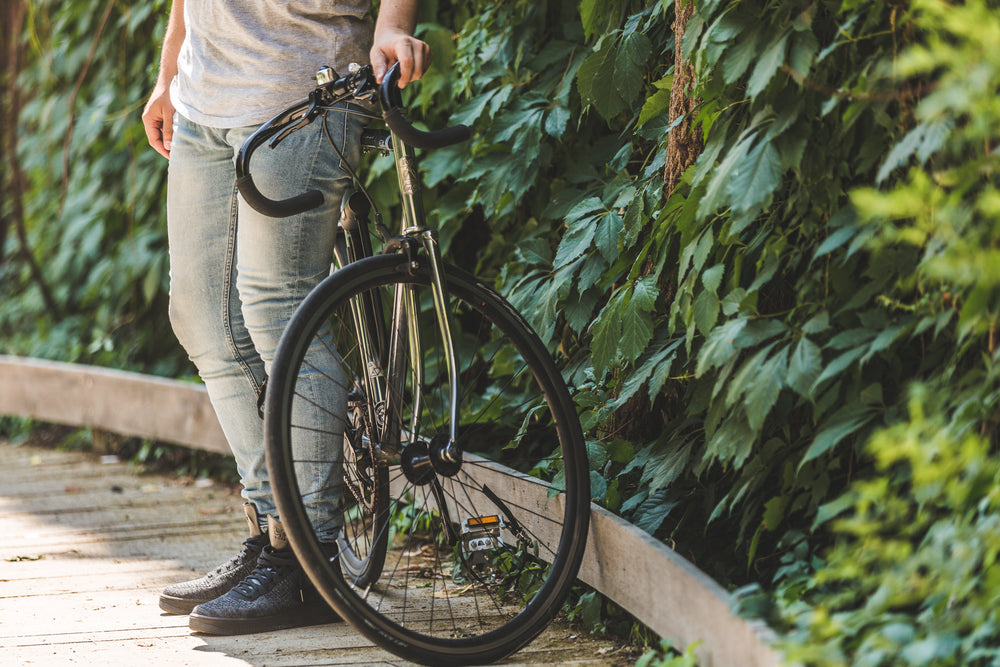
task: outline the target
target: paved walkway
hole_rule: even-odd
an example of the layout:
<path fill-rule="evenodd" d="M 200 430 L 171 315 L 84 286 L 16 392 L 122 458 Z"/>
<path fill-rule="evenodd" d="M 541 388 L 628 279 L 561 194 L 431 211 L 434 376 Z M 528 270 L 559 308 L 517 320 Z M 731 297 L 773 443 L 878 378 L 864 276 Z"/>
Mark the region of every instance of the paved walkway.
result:
<path fill-rule="evenodd" d="M 213 637 L 190 633 L 185 617 L 162 614 L 157 605 L 158 591 L 167 584 L 192 578 L 228 559 L 245 536 L 241 497 L 219 486 L 186 485 L 169 477 L 134 474 L 127 464 L 90 454 L 0 443 L 0 665 L 101 665 L 234 666 L 402 665 L 406 663 L 370 643 L 345 623 L 239 637 Z M 577 635 L 566 623 L 558 623 L 504 664 L 549 664 L 632 665 L 636 655 L 608 641 Z"/>

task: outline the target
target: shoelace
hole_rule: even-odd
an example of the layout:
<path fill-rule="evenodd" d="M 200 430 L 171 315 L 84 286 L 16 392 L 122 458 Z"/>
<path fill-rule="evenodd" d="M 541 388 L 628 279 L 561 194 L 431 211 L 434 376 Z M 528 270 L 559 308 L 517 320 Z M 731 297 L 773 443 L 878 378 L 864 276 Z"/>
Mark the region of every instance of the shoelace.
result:
<path fill-rule="evenodd" d="M 294 556 L 290 554 L 282 554 L 270 548 L 264 548 L 254 570 L 239 583 L 232 590 L 248 599 L 255 599 L 269 590 L 273 585 L 274 580 L 295 567 L 296 563 Z"/>
<path fill-rule="evenodd" d="M 252 551 L 257 551 L 260 547 L 255 548 L 252 543 L 255 538 L 249 538 L 244 541 L 240 552 L 234 556 L 228 561 L 215 569 L 212 574 L 217 576 L 229 571 L 235 569 L 238 563 L 248 557 Z"/>

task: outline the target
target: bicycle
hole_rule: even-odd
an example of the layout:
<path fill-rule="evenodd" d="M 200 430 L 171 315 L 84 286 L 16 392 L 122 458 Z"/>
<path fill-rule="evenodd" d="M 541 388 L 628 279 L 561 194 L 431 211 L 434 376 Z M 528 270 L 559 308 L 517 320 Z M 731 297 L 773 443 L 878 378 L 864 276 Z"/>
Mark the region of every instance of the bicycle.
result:
<path fill-rule="evenodd" d="M 310 579 L 333 609 L 375 643 L 408 660 L 436 664 L 492 663 L 516 651 L 539 634 L 559 610 L 577 574 L 584 553 L 589 523 L 589 468 L 580 424 L 563 378 L 543 343 L 509 303 L 475 276 L 442 261 L 436 234 L 425 226 L 414 148 L 431 149 L 463 141 L 470 133 L 462 125 L 429 132 L 416 129 L 405 117 L 395 67 L 377 85 L 368 66 L 341 77 L 324 67 L 310 96 L 267 122 L 244 144 L 236 162 L 239 191 L 250 205 L 276 218 L 318 206 L 323 196 L 315 190 L 277 202 L 257 191 L 248 166 L 253 152 L 268 141 L 272 147 L 294 131 L 330 113 L 375 113 L 344 108 L 345 103 L 380 106 L 387 129 L 365 129 L 362 146 L 394 157 L 402 207 L 400 234 L 391 235 L 367 189 L 349 168 L 360 190 L 349 198 L 341 216 L 331 272 L 304 300 L 282 334 L 263 403 L 268 468 L 277 506 L 293 548 Z M 334 558 L 321 542 L 307 516 L 308 499 L 300 497 L 296 463 L 344 467 L 344 524 Z M 343 440 L 343 462 L 298 450 L 314 435 L 317 416 L 331 424 L 327 438 Z M 373 251 L 370 215 L 383 249 Z"/>

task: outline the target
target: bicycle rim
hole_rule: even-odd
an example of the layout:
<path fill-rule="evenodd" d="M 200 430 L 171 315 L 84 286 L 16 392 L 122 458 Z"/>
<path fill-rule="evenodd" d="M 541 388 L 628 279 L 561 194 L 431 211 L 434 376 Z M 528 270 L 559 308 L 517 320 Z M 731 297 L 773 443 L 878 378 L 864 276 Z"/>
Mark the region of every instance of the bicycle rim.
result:
<path fill-rule="evenodd" d="M 448 266 L 446 284 L 460 374 L 458 443 L 464 454 L 460 462 L 442 461 L 437 455 L 449 428 L 448 376 L 424 268 L 409 274 L 405 257 L 382 255 L 350 265 L 329 278 L 305 300 L 286 330 L 273 365 L 265 409 L 268 463 L 277 505 L 292 544 L 312 582 L 336 611 L 377 644 L 407 659 L 430 664 L 490 663 L 512 653 L 535 637 L 558 611 L 576 575 L 585 547 L 589 516 L 589 483 L 585 449 L 578 421 L 561 376 L 541 342 L 508 303 L 466 273 Z M 394 431 L 404 450 L 385 453 L 389 498 L 371 522 L 385 551 L 379 579 L 359 579 L 345 563 L 327 560 L 310 522 L 299 489 L 296 440 L 310 428 L 294 423 L 300 402 L 323 403 L 323 390 L 306 397 L 296 391 L 300 377 L 316 375 L 306 353 L 321 344 L 358 395 L 385 369 L 374 369 L 360 355 L 349 304 L 362 302 L 390 304 L 397 283 L 413 287 L 419 305 L 420 351 L 403 356 L 421 361 L 422 379 L 418 392 L 411 373 L 385 402 L 389 407 L 367 405 L 365 414 Z M 381 291 L 381 300 L 364 298 Z M 389 325 L 389 313 L 378 315 Z"/>

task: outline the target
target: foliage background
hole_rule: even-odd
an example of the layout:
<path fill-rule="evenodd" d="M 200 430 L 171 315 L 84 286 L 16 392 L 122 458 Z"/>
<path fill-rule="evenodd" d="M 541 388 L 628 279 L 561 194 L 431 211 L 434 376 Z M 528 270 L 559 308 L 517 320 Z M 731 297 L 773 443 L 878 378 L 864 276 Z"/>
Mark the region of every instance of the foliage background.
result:
<path fill-rule="evenodd" d="M 1000 20 L 995 2 L 696 0 L 680 44 L 674 42 L 675 3 L 631 0 L 514 0 L 507 2 L 423 2 L 420 33 L 434 47 L 435 67 L 410 97 L 429 126 L 462 121 L 476 129 L 474 142 L 423 156 L 435 220 L 454 257 L 491 278 L 528 316 L 562 362 L 587 432 L 595 499 L 671 544 L 720 581 L 742 590 L 746 613 L 764 617 L 784 632 L 789 654 L 812 664 L 989 664 L 998 658 L 997 585 L 997 404 L 998 220 L 997 157 Z M 166 259 L 162 201 L 165 163 L 146 146 L 138 116 L 154 75 L 168 2 L 108 3 L 98 11 L 85 2 L 30 1 L 21 45 L 19 132 L 4 142 L 0 334 L 4 352 L 128 368 L 175 376 L 192 373 L 165 325 Z M 665 193 L 668 136 L 693 122 L 697 159 Z M 670 112 L 677 51 L 694 72 L 689 116 Z M 374 162 L 368 176 L 378 190 L 383 167 Z"/>

